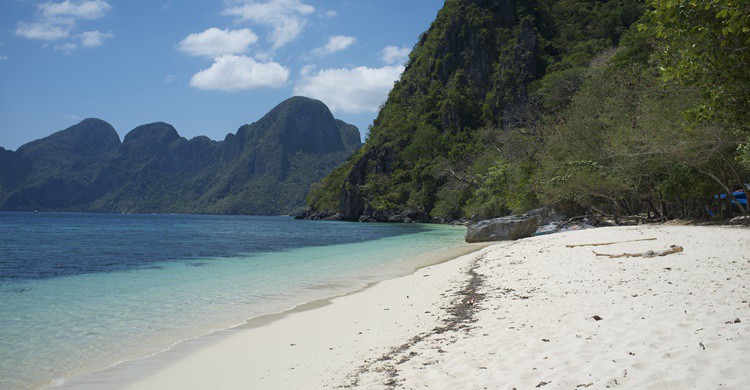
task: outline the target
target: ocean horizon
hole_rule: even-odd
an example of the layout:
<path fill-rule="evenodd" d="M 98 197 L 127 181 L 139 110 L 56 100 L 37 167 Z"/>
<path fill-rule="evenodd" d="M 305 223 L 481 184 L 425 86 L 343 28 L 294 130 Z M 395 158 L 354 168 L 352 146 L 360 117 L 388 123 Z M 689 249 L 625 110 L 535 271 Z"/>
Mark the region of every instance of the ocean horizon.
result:
<path fill-rule="evenodd" d="M 415 268 L 435 262 L 436 253 L 462 246 L 465 229 L 442 225 L 406 224 L 365 224 L 329 221 L 308 221 L 282 217 L 186 215 L 52 213 L 0 212 L 0 345 L 0 388 L 34 388 L 61 385 L 69 380 L 164 351 L 178 343 L 241 324 L 259 316 L 281 312 L 312 301 L 348 293 L 378 281 L 409 273 Z"/>

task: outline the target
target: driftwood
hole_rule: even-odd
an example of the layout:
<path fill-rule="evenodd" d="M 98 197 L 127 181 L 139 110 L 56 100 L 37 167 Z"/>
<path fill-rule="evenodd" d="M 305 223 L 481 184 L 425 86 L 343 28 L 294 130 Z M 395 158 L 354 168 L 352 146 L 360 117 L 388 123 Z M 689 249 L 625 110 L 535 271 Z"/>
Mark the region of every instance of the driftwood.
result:
<path fill-rule="evenodd" d="M 666 256 L 671 254 L 680 253 L 684 251 L 683 247 L 676 245 L 670 245 L 670 249 L 665 250 L 656 252 L 656 251 L 651 250 L 641 253 L 632 253 L 612 254 L 608 254 L 592 252 L 597 256 L 612 258 L 622 258 L 641 257 L 646 258 L 661 257 Z"/>
<path fill-rule="evenodd" d="M 647 238 L 645 239 L 638 239 L 622 241 L 610 242 L 601 243 L 583 244 L 578 244 L 566 245 L 566 247 L 571 248 L 579 247 L 592 246 L 603 246 L 624 243 L 642 241 L 653 241 L 657 239 L 655 238 Z"/>

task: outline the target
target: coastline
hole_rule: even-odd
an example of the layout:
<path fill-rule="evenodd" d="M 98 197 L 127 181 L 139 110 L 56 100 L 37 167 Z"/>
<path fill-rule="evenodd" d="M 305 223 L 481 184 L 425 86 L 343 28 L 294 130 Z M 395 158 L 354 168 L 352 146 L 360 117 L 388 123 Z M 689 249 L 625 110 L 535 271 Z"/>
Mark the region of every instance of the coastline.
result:
<path fill-rule="evenodd" d="M 408 275 L 379 282 L 356 292 L 301 306 L 296 309 L 178 345 L 171 350 L 146 359 L 152 361 L 139 369 L 122 370 L 108 382 L 91 375 L 88 383 L 72 380 L 67 388 L 309 388 L 356 387 L 520 388 L 632 387 L 719 387 L 738 388 L 750 382 L 746 367 L 750 366 L 750 230 L 745 228 L 653 225 L 594 229 L 499 243 L 439 264 L 421 268 Z M 667 248 L 671 244 L 684 246 L 684 252 L 656 258 L 601 258 L 592 253 L 636 253 Z M 569 244 L 621 241 L 645 238 L 657 239 L 594 247 L 566 248 Z"/>
<path fill-rule="evenodd" d="M 369 275 L 363 285 L 352 290 L 298 304 L 288 309 L 250 318 L 240 324 L 214 330 L 202 335 L 177 342 L 164 350 L 135 359 L 122 361 L 101 370 L 76 376 L 59 381 L 52 387 L 65 389 L 112 388 L 123 388 L 126 384 L 167 366 L 172 362 L 194 353 L 207 346 L 232 336 L 241 331 L 270 325 L 291 315 L 312 310 L 330 305 L 332 300 L 361 293 L 390 280 L 412 275 L 422 269 L 438 265 L 481 250 L 493 243 L 470 244 L 466 243 L 462 245 L 424 253 L 390 265 L 385 268 Z M 321 290 L 327 290 L 326 286 L 321 286 Z"/>

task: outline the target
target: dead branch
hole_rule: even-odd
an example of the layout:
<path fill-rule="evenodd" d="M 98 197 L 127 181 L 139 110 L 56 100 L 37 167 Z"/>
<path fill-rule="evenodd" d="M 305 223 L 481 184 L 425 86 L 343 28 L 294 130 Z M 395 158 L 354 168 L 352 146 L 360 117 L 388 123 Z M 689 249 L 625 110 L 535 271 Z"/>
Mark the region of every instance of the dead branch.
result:
<path fill-rule="evenodd" d="M 670 245 L 670 249 L 658 252 L 651 250 L 641 253 L 624 253 L 615 255 L 611 254 L 605 254 L 601 253 L 593 252 L 596 256 L 599 256 L 611 258 L 627 258 L 636 257 L 651 258 L 659 256 L 660 257 L 666 256 L 671 254 L 680 253 L 684 251 L 683 247 L 675 245 Z"/>
<path fill-rule="evenodd" d="M 657 239 L 658 238 L 647 238 L 645 239 L 638 239 L 621 241 L 611 242 L 600 243 L 584 244 L 578 244 L 566 245 L 566 247 L 571 248 L 577 247 L 594 246 L 603 246 L 624 243 L 642 241 L 653 241 Z"/>

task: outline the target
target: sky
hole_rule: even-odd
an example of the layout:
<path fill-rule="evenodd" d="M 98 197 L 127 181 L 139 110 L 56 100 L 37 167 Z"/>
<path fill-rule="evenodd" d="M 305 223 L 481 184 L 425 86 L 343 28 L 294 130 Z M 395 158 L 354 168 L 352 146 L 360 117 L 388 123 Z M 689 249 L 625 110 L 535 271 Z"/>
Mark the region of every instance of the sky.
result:
<path fill-rule="evenodd" d="M 93 116 L 113 124 L 121 138 L 136 126 L 159 121 L 170 123 L 187 139 L 203 134 L 217 140 L 258 119 L 283 100 L 299 95 L 324 101 L 336 117 L 359 127 L 363 137 L 400 73 L 420 34 L 426 30 L 443 4 L 442 0 L 219 0 L 188 1 L 166 0 L 0 0 L 0 146 L 12 150 Z"/>

